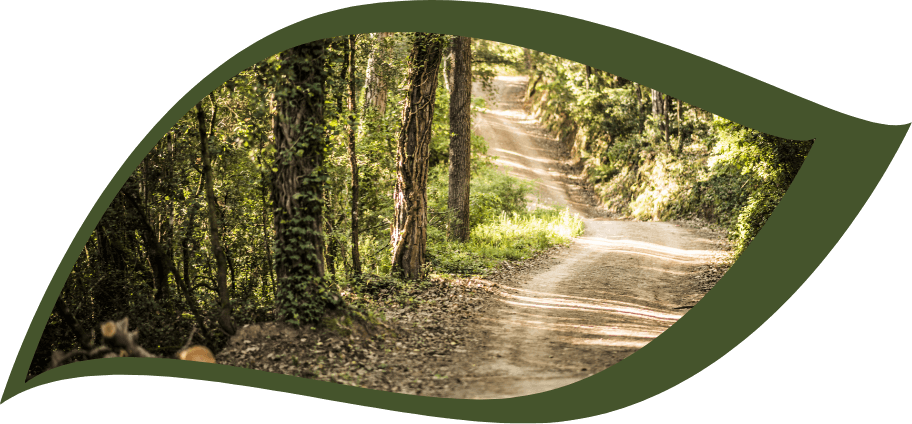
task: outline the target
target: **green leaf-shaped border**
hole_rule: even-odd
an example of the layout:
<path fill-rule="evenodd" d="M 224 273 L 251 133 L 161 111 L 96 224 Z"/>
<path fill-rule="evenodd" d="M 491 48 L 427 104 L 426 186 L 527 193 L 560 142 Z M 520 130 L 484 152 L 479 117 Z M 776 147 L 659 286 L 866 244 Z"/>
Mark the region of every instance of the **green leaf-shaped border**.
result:
<path fill-rule="evenodd" d="M 804 282 L 842 236 L 875 187 L 896 152 L 910 125 L 890 126 L 863 121 L 829 109 L 712 62 L 656 42 L 602 25 L 550 13 L 494 4 L 451 2 L 399 2 L 358 6 L 316 16 L 283 29 L 244 49 L 207 76 L 172 107 L 142 140 L 110 182 L 88 216 L 65 254 L 31 323 L 2 396 L 2 401 L 39 385 L 79 376 L 125 374 L 183 377 L 264 388 L 385 409 L 449 418 L 505 422 L 539 422 L 576 419 L 610 412 L 647 399 L 689 378 L 728 352 L 766 321 Z M 482 401 L 420 397 L 358 388 L 240 368 L 184 362 L 127 358 L 80 362 L 46 372 L 26 383 L 25 376 L 46 321 L 82 246 L 119 188 L 167 129 L 197 101 L 233 75 L 270 54 L 316 39 L 346 34 L 384 31 L 423 31 L 462 35 L 516 44 L 592 65 L 654 88 L 758 130 L 791 139 L 816 139 L 815 145 L 794 183 L 749 249 L 703 301 L 666 332 L 625 361 L 580 382 L 545 393 L 510 399 Z M 668 73 L 665 63 L 677 63 L 676 72 Z"/>

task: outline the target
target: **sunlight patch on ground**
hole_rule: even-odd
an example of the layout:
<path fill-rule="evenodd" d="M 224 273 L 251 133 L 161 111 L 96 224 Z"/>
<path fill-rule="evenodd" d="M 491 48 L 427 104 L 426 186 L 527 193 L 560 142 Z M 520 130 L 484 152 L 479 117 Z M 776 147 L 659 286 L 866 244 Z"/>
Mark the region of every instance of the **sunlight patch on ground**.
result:
<path fill-rule="evenodd" d="M 607 314 L 622 315 L 637 318 L 642 318 L 665 321 L 676 321 L 684 314 L 667 313 L 640 307 L 641 308 L 601 305 L 577 302 L 570 302 L 552 298 L 534 298 L 511 295 L 504 293 L 504 295 L 515 299 L 517 301 L 505 300 L 502 302 L 512 305 L 532 308 L 555 309 L 561 309 L 583 311 L 598 311 Z"/>
<path fill-rule="evenodd" d="M 639 267 L 640 269 L 663 273 L 671 274 L 673 275 L 685 277 L 692 274 L 687 272 L 681 271 L 677 271 L 663 268 L 649 267 Z"/>
<path fill-rule="evenodd" d="M 540 330 L 550 332 L 564 333 L 564 337 L 559 340 L 573 344 L 610 346 L 617 347 L 630 347 L 639 348 L 644 346 L 667 330 L 668 325 L 647 326 L 634 324 L 590 325 L 581 325 L 553 323 L 549 324 L 539 320 L 508 320 L 492 318 L 483 318 L 483 320 L 497 326 L 518 325 L 527 330 Z"/>
<path fill-rule="evenodd" d="M 531 295 L 545 296 L 549 296 L 580 300 L 588 302 L 603 303 L 609 303 L 618 306 L 641 307 L 641 305 L 637 303 L 625 302 L 616 301 L 616 300 L 609 301 L 602 299 L 596 299 L 584 297 L 557 294 L 541 292 L 532 290 L 515 287 L 503 286 L 500 288 L 528 293 Z"/>
<path fill-rule="evenodd" d="M 535 174 L 542 175 L 548 175 L 550 174 L 546 171 L 531 168 L 513 161 L 506 160 L 502 158 L 499 158 L 493 162 L 497 163 L 499 165 L 508 166 L 514 169 L 521 169 Z"/>
<path fill-rule="evenodd" d="M 516 156 L 524 158 L 528 160 L 534 161 L 546 164 L 556 164 L 558 161 L 548 159 L 538 158 L 533 157 L 522 154 L 515 152 L 499 148 L 494 148 L 489 150 L 489 152 L 492 151 L 497 152 L 501 152 L 505 154 Z"/>
<path fill-rule="evenodd" d="M 606 339 L 584 338 L 574 338 L 568 341 L 570 343 L 580 345 L 593 345 L 600 346 L 621 347 L 634 348 L 638 349 L 643 347 L 653 339 L 645 340 L 620 340 Z"/>
<path fill-rule="evenodd" d="M 634 338 L 651 340 L 657 337 L 667 329 L 666 327 L 659 327 L 652 329 L 643 329 L 629 328 L 625 326 L 586 326 L 567 324 L 545 324 L 541 322 L 531 321 L 523 321 L 523 325 L 538 329 L 551 330 L 560 330 L 593 336 Z"/>
<path fill-rule="evenodd" d="M 596 237 L 581 237 L 577 239 L 577 243 L 593 247 L 601 251 L 624 252 L 628 253 L 648 256 L 682 263 L 695 262 L 712 255 L 715 252 L 707 250 L 687 250 L 674 248 L 653 243 L 631 240 L 612 240 Z"/>
<path fill-rule="evenodd" d="M 516 120 L 524 120 L 528 119 L 526 114 L 519 110 L 515 109 L 498 110 L 494 110 L 488 109 L 485 113 L 503 117 Z"/>

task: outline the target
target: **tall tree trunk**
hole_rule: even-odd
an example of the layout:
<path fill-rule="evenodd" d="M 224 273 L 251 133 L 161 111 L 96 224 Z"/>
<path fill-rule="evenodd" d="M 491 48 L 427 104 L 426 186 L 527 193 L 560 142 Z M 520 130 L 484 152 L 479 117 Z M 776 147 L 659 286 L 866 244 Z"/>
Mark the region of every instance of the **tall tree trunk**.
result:
<path fill-rule="evenodd" d="M 227 335 L 234 335 L 236 331 L 231 315 L 232 310 L 227 283 L 227 259 L 222 245 L 219 231 L 218 202 L 215 195 L 210 158 L 207 139 L 214 129 L 214 123 L 216 119 L 217 108 L 214 97 L 210 94 L 210 99 L 213 104 L 213 113 L 208 136 L 206 126 L 206 118 L 202 102 L 197 104 L 197 118 L 198 122 L 202 164 L 202 172 L 205 182 L 208 216 L 208 224 L 210 243 L 216 259 L 216 279 L 220 304 L 218 320 L 219 326 Z"/>
<path fill-rule="evenodd" d="M 439 66 L 441 60 L 444 35 L 416 33 L 412 50 L 409 57 L 408 86 L 397 145 L 397 178 L 394 195 L 394 220 L 391 236 L 392 254 L 392 269 L 406 279 L 420 279 L 425 257 L 427 233 L 427 197 L 426 193 L 429 151 Z"/>
<path fill-rule="evenodd" d="M 268 172 L 264 172 L 259 186 L 260 192 L 260 198 L 262 207 L 261 212 L 262 220 L 261 224 L 264 248 L 265 269 L 260 270 L 265 274 L 264 279 L 266 282 L 262 292 L 264 296 L 270 292 L 275 297 L 275 280 L 273 274 L 274 270 L 272 264 L 273 264 L 271 248 L 271 241 L 273 238 L 270 232 L 272 211 L 269 207 L 270 188 L 271 184 L 268 180 L 270 176 Z M 262 156 L 257 155 L 257 163 L 264 168 L 262 161 Z M 269 292 L 265 289 L 270 285 L 273 291 Z M 265 143 L 260 143 L 260 149 L 262 149 Z"/>
<path fill-rule="evenodd" d="M 454 89 L 450 96 L 449 112 L 450 128 L 451 135 L 449 149 L 449 173 L 448 206 L 451 218 L 448 228 L 449 235 L 451 239 L 465 242 L 469 237 L 469 217 L 471 122 L 471 41 L 470 37 L 454 36 L 451 50 L 454 54 Z"/>
<path fill-rule="evenodd" d="M 651 88 L 652 100 L 652 114 L 654 118 L 658 123 L 658 129 L 661 134 L 665 134 L 664 115 L 664 105 L 665 105 L 664 101 L 663 94 L 657 90 Z M 667 140 L 667 135 L 664 139 Z"/>
<path fill-rule="evenodd" d="M 444 67 L 443 73 L 445 80 L 445 85 L 449 93 L 452 94 L 455 90 L 455 79 L 459 77 L 455 76 L 457 71 L 455 68 L 456 55 L 458 54 L 455 50 L 455 46 L 450 46 L 443 61 Z"/>
<path fill-rule="evenodd" d="M 642 97 L 640 85 L 638 83 L 634 83 L 634 86 L 636 98 L 637 118 L 639 131 L 642 135 L 643 129 L 643 125 L 644 119 L 641 112 L 643 107 L 641 105 L 642 101 Z"/>
<path fill-rule="evenodd" d="M 326 176 L 323 166 L 326 142 L 324 109 L 325 95 L 327 40 L 319 40 L 289 49 L 280 54 L 281 75 L 276 88 L 277 113 L 275 119 L 276 156 L 274 166 L 272 199 L 275 210 L 274 223 L 276 230 L 274 256 L 277 279 L 277 316 L 293 324 L 319 321 L 328 309 L 338 306 L 340 298 L 325 278 L 324 257 L 324 237 L 322 231 L 323 187 Z"/>
<path fill-rule="evenodd" d="M 359 280 L 362 272 L 359 244 L 360 186 L 359 185 L 359 173 L 356 152 L 357 102 L 355 91 L 355 65 L 356 39 L 355 35 L 349 35 L 348 64 L 348 111 L 349 115 L 348 136 L 348 150 L 351 172 L 351 239 L 352 271 L 355 278 Z"/>
<path fill-rule="evenodd" d="M 679 155 L 683 149 L 684 140 L 683 135 L 682 108 L 682 103 L 680 99 L 676 99 L 676 112 L 677 130 L 678 140 L 679 138 L 678 150 Z"/>
<path fill-rule="evenodd" d="M 669 149 L 673 149 L 672 141 L 670 138 L 669 111 L 669 96 L 666 94 L 662 94 L 662 103 L 663 125 L 664 138 L 665 142 L 669 144 Z"/>
<path fill-rule="evenodd" d="M 379 115 L 384 115 L 388 93 L 384 71 L 387 65 L 386 61 L 389 51 L 384 40 L 393 33 L 385 32 L 377 33 L 373 48 L 368 58 L 365 87 L 365 109 L 370 108 L 374 110 Z"/>
<path fill-rule="evenodd" d="M 532 57 L 530 49 L 526 48 L 522 48 L 524 57 L 525 70 L 527 70 L 527 71 L 532 69 Z"/>

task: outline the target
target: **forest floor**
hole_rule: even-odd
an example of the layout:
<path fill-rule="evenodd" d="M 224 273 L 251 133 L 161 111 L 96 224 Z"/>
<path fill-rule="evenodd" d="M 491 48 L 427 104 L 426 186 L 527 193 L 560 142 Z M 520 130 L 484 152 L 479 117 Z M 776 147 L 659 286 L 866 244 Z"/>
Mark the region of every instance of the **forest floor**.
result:
<path fill-rule="evenodd" d="M 386 317 L 384 329 L 338 324 L 346 329 L 301 329 L 278 323 L 257 324 L 243 328 L 216 357 L 220 363 L 272 371 L 369 388 L 429 396 L 461 398 L 503 398 L 538 393 L 573 383 L 616 364 L 662 333 L 693 307 L 726 271 L 729 256 L 723 232 L 692 221 L 640 222 L 611 217 L 601 207 L 571 164 L 565 147 L 539 127 L 535 119 L 524 112 L 525 77 L 496 77 L 494 93 L 483 93 L 477 85 L 475 95 L 487 97 L 489 110 L 477 115 L 474 130 L 488 141 L 490 154 L 513 175 L 536 182 L 535 205 L 566 205 L 585 220 L 585 233 L 567 246 L 552 248 L 524 261 L 507 261 L 484 278 L 434 279 L 411 292 L 412 302 L 401 303 L 383 289 L 379 309 Z"/>

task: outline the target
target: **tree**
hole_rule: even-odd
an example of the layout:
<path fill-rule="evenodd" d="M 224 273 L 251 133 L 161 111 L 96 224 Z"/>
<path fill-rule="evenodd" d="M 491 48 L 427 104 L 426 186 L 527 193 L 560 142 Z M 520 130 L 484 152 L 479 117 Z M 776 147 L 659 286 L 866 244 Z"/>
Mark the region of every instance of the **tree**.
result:
<path fill-rule="evenodd" d="M 408 61 L 407 90 L 397 142 L 397 176 L 394 194 L 394 219 L 391 233 L 392 257 L 392 270 L 407 279 L 419 279 L 424 264 L 427 235 L 427 181 L 429 150 L 439 67 L 445 40 L 444 36 L 436 34 L 416 33 Z"/>
<path fill-rule="evenodd" d="M 355 67 L 356 35 L 349 35 L 346 61 L 348 72 L 347 84 L 348 92 L 348 117 L 349 123 L 347 131 L 348 141 L 347 150 L 348 150 L 351 172 L 351 240 L 352 270 L 355 278 L 360 278 L 362 270 L 359 246 L 359 219 L 360 211 L 359 204 L 360 198 L 359 175 L 356 151 L 357 104 L 355 94 Z"/>
<path fill-rule="evenodd" d="M 677 151 L 679 155 L 682 152 L 684 144 L 683 124 L 682 117 L 682 103 L 680 99 L 676 99 L 676 121 L 678 126 L 677 130 L 677 134 L 679 142 Z"/>
<path fill-rule="evenodd" d="M 205 182 L 208 216 L 208 227 L 211 247 L 216 258 L 217 269 L 216 280 L 220 304 L 218 321 L 220 329 L 232 336 L 236 330 L 231 317 L 231 304 L 227 284 L 227 261 L 224 249 L 222 245 L 219 230 L 218 203 L 214 190 L 211 162 L 207 140 L 208 136 L 212 135 L 215 127 L 217 107 L 214 98 L 210 93 L 213 107 L 213 112 L 208 131 L 206 127 L 206 119 L 202 100 L 197 105 L 197 116 L 202 165 L 202 174 Z"/>
<path fill-rule="evenodd" d="M 276 305 L 277 316 L 291 323 L 318 322 L 328 309 L 338 306 L 339 298 L 325 277 L 324 258 L 324 240 L 322 230 L 323 184 L 326 178 L 323 166 L 326 143 L 324 106 L 328 40 L 319 40 L 289 49 L 280 54 L 280 69 L 276 89 L 276 102 L 275 131 L 276 155 L 272 170 L 275 237 L 274 255 L 277 283 Z"/>
<path fill-rule="evenodd" d="M 470 165 L 471 125 L 471 41 L 469 37 L 455 36 L 453 42 L 451 50 L 454 56 L 453 67 L 453 90 L 450 96 L 449 115 L 450 127 L 448 205 L 451 217 L 448 229 L 450 238 L 459 241 L 467 241 L 469 234 L 469 221 Z"/>
<path fill-rule="evenodd" d="M 634 82 L 634 88 L 636 103 L 636 118 L 638 130 L 639 134 L 643 132 L 643 123 L 644 119 L 641 114 L 642 108 L 641 106 L 642 98 L 641 88 L 639 84 Z"/>
<path fill-rule="evenodd" d="M 663 136 L 666 143 L 668 143 L 669 147 L 673 147 L 670 137 L 669 133 L 670 129 L 669 120 L 669 96 L 666 94 L 662 94 L 662 101 L 663 99 L 662 108 L 663 120 L 662 124 Z"/>
<path fill-rule="evenodd" d="M 664 136 L 665 129 L 663 124 L 664 122 L 664 117 L 665 113 L 664 108 L 665 104 L 663 100 L 664 95 L 657 90 L 651 88 L 652 114 L 653 116 L 658 125 L 657 124 L 658 129 L 662 136 Z"/>
<path fill-rule="evenodd" d="M 457 53 L 454 46 L 450 46 L 445 53 L 443 61 L 443 69 L 444 85 L 450 95 L 455 91 L 455 77 L 456 79 L 455 71 L 455 57 Z M 453 40 L 460 37 L 456 36 L 453 36 Z"/>
<path fill-rule="evenodd" d="M 387 58 L 390 49 L 386 40 L 392 33 L 384 32 L 376 33 L 375 45 L 369 55 L 367 66 L 366 74 L 364 106 L 365 111 L 371 110 L 375 111 L 378 115 L 383 115 L 386 110 L 386 103 L 388 95 L 388 91 L 386 85 L 386 79 L 383 74 L 387 63 Z"/>

